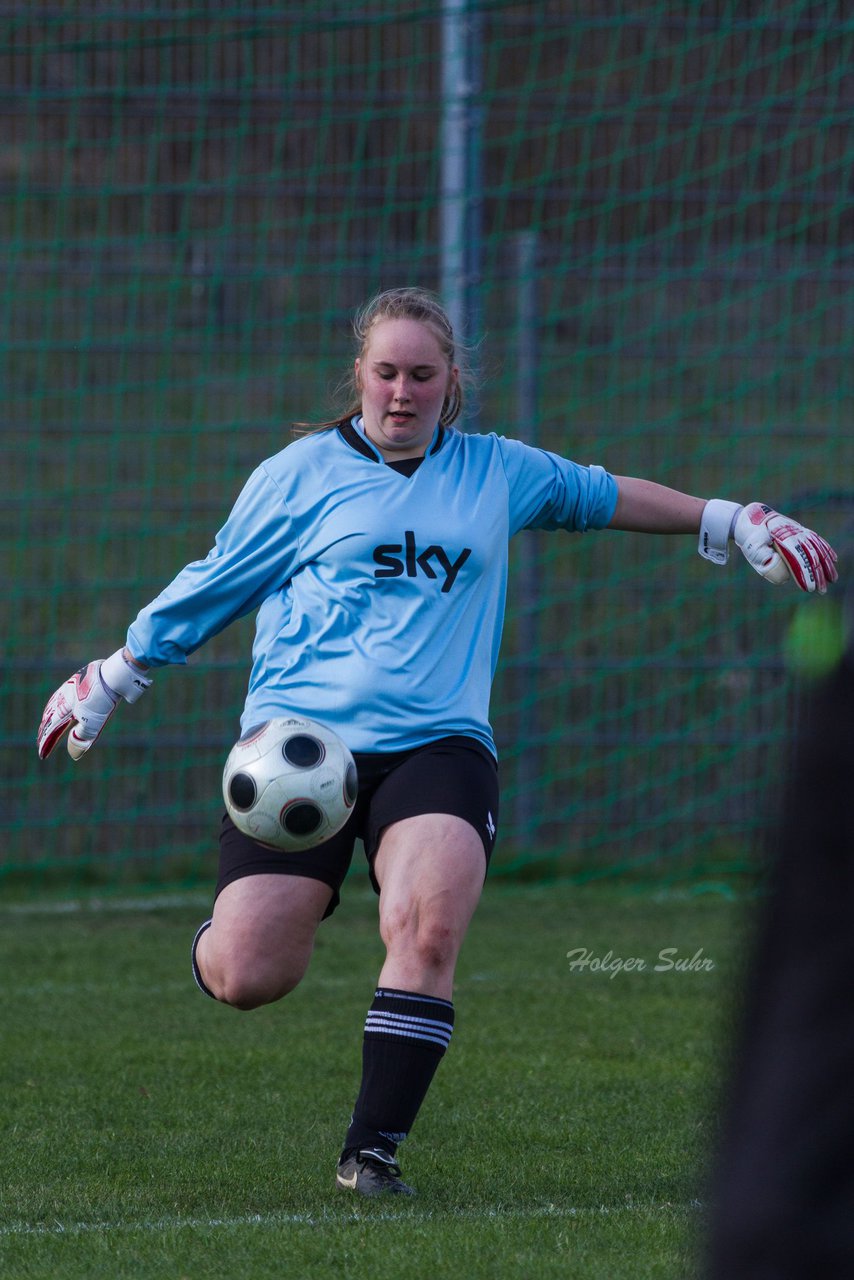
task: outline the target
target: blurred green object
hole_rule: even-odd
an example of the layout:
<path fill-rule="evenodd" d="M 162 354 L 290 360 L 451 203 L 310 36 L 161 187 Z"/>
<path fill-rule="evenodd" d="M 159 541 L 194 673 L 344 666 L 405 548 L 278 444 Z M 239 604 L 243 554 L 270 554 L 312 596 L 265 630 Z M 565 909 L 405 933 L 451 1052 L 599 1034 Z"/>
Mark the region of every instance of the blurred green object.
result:
<path fill-rule="evenodd" d="M 838 599 L 805 600 L 796 610 L 785 637 L 783 651 L 787 668 L 796 676 L 812 679 L 820 678 L 830 673 L 840 662 L 846 650 L 848 639 L 843 607 Z"/>

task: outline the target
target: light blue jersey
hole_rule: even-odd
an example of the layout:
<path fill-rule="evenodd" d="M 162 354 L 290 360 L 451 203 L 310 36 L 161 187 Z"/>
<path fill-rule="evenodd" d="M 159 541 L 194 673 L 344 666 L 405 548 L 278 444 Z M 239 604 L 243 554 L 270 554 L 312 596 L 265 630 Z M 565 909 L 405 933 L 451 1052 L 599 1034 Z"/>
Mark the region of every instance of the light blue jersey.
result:
<path fill-rule="evenodd" d="M 241 729 L 289 712 L 314 718 L 334 728 L 354 752 L 387 752 L 407 749 L 449 734 L 468 734 L 496 751 L 487 711 L 498 656 L 506 598 L 509 538 L 523 528 L 582 530 L 606 527 L 615 512 L 616 480 L 600 467 L 586 467 L 511 439 L 438 428 L 423 461 L 409 477 L 384 462 L 357 423 L 303 437 L 260 465 L 250 477 L 206 559 L 189 564 L 135 620 L 126 638 L 130 652 L 153 667 L 178 663 L 237 618 L 258 609 L 252 668 Z"/>

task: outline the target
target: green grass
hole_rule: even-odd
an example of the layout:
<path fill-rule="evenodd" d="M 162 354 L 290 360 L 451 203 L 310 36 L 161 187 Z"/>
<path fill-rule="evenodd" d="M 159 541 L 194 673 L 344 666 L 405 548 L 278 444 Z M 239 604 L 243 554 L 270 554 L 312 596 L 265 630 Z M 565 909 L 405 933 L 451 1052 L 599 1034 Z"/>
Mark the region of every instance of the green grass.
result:
<path fill-rule="evenodd" d="M 381 956 L 374 899 L 358 876 L 350 880 L 339 915 L 323 926 L 310 973 L 301 988 L 281 1004 L 247 1015 L 213 1004 L 194 990 L 187 971 L 188 942 L 207 905 L 202 896 L 77 903 L 72 911 L 40 904 L 0 910 L 0 961 L 5 979 L 0 1006 L 4 1045 L 0 1074 L 4 1161 L 0 1235 L 0 1272 L 5 1280 L 305 1277 L 553 1277 L 672 1280 L 695 1275 L 705 1157 L 709 1146 L 725 1013 L 738 964 L 743 908 L 717 896 L 669 898 L 592 888 L 490 886 L 476 917 L 459 967 L 455 1040 L 402 1156 L 405 1174 L 420 1190 L 415 1202 L 356 1202 L 332 1190 L 333 1166 L 358 1083 L 361 1026 Z M 571 972 L 565 954 L 574 947 L 646 961 L 644 973 Z M 659 950 L 669 946 L 688 959 L 700 948 L 715 966 L 710 972 L 654 972 Z"/>

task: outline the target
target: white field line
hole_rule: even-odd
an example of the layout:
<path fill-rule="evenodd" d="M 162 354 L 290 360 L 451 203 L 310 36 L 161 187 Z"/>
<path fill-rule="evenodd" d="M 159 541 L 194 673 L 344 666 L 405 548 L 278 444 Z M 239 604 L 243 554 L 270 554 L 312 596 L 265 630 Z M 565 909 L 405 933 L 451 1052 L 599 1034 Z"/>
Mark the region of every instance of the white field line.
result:
<path fill-rule="evenodd" d="M 593 1208 L 563 1207 L 550 1204 L 535 1208 L 502 1208 L 440 1211 L 427 1209 L 420 1212 L 402 1214 L 391 1211 L 382 1213 L 370 1212 L 368 1216 L 355 1212 L 287 1213 L 258 1214 L 218 1218 L 192 1217 L 166 1217 L 141 1221 L 53 1223 L 36 1224 L 20 1223 L 0 1226 L 0 1238 L 17 1236 L 52 1237 L 119 1232 L 159 1232 L 179 1230 L 204 1230 L 298 1226 L 323 1227 L 350 1222 L 392 1221 L 396 1222 L 444 1220 L 489 1221 L 599 1217 L 647 1211 L 696 1212 L 704 1207 L 701 1201 L 694 1200 L 686 1204 L 630 1204 L 615 1206 L 601 1205 Z"/>

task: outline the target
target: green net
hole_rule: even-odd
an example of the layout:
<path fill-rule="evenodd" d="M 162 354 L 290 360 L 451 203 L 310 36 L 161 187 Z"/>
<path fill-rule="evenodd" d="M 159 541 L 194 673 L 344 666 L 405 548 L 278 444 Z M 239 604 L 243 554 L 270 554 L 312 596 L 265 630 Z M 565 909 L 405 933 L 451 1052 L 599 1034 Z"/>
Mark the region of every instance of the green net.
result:
<path fill-rule="evenodd" d="M 289 440 L 291 421 L 328 416 L 331 392 L 352 355 L 348 319 L 366 295 L 402 282 L 458 288 L 483 382 L 471 427 L 510 433 L 621 474 L 641 474 L 701 495 L 766 500 L 816 526 L 851 554 L 854 205 L 851 201 L 854 13 L 846 3 L 435 2 L 106 4 L 6 3 L 0 12 L 0 223 L 4 246 L 3 570 L 7 585 L 2 706 L 4 884 L 207 882 L 213 873 L 222 761 L 235 735 L 248 669 L 251 619 L 233 626 L 109 727 L 110 741 L 74 767 L 62 753 L 39 765 L 33 738 L 44 700 L 71 670 L 121 644 L 129 620 L 188 561 L 203 556 L 250 469 Z M 492 707 L 505 780 L 497 872 L 524 875 L 643 873 L 659 880 L 697 879 L 750 864 L 797 703 L 786 653 L 813 655 L 816 631 L 835 633 L 835 600 L 803 600 L 765 585 L 740 560 L 719 571 L 698 559 L 692 540 L 607 533 L 582 537 L 533 534 L 516 538 L 506 639 Z"/>

